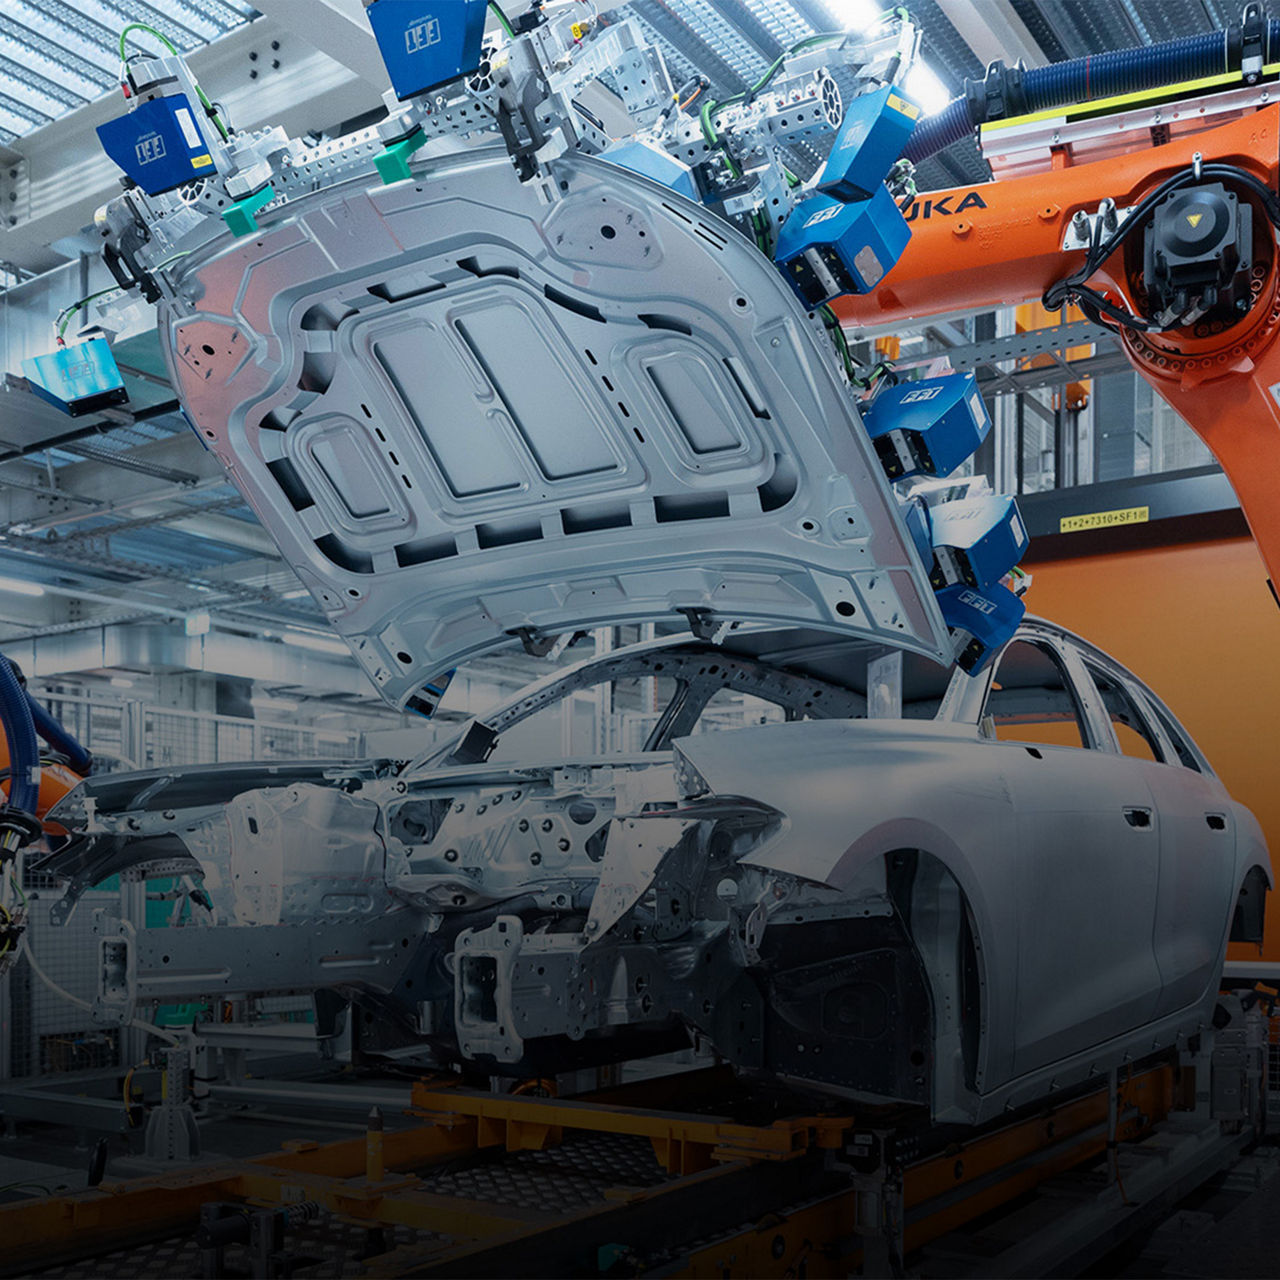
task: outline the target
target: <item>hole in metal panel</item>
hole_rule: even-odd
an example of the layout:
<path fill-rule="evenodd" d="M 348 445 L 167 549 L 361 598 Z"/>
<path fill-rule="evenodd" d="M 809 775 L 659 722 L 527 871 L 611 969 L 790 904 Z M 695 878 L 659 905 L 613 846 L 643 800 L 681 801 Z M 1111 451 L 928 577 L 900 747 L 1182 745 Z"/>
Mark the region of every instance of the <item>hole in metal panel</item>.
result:
<path fill-rule="evenodd" d="M 482 550 L 540 540 L 543 536 L 540 521 L 523 521 L 519 522 L 477 524 L 476 529 L 478 543 Z"/>
<path fill-rule="evenodd" d="M 624 505 L 598 505 L 563 508 L 560 513 L 564 532 L 570 534 L 591 532 L 613 528 L 622 528 L 632 526 L 632 517 L 629 507 Z"/>
<path fill-rule="evenodd" d="M 309 351 L 304 354 L 300 376 L 297 384 L 301 390 L 321 394 L 328 390 L 337 368 L 337 355 L 332 352 L 319 352 Z"/>
<path fill-rule="evenodd" d="M 333 534 L 327 534 L 315 540 L 316 548 L 333 564 L 350 572 L 362 574 L 370 574 L 374 573 L 371 556 L 349 547 Z"/>
<path fill-rule="evenodd" d="M 724 363 L 743 398 L 755 418 L 762 420 L 769 420 L 771 416 L 748 370 L 741 360 L 736 357 L 725 357 Z"/>
<path fill-rule="evenodd" d="M 757 488 L 762 511 L 769 512 L 779 509 L 792 500 L 798 490 L 798 473 L 792 460 L 782 455 L 774 454 L 774 470 L 768 480 Z M 803 527 L 809 530 L 813 523 L 806 521 Z"/>
<path fill-rule="evenodd" d="M 282 406 L 269 411 L 260 421 L 260 428 L 280 432 L 286 431 L 290 423 L 299 416 L 299 411 Z"/>
<path fill-rule="evenodd" d="M 398 567 L 405 568 L 415 565 L 448 558 L 458 554 L 456 539 L 450 535 L 401 543 L 394 548 Z"/>
<path fill-rule="evenodd" d="M 444 283 L 419 273 L 415 273 L 406 277 L 384 281 L 368 287 L 367 292 L 372 296 L 387 302 L 394 302 L 422 296 L 445 288 Z"/>
<path fill-rule="evenodd" d="M 544 285 L 544 295 L 549 302 L 584 317 L 600 323 L 606 323 L 606 318 L 600 310 L 595 306 L 556 289 L 550 285 Z M 592 363 L 596 363 L 591 353 L 587 352 L 588 357 Z"/>
<path fill-rule="evenodd" d="M 660 496 L 653 498 L 656 518 L 659 523 L 726 517 L 730 514 L 729 494 L 723 491 L 711 491 L 702 493 Z"/>
<path fill-rule="evenodd" d="M 485 268 L 480 265 L 476 256 L 459 259 L 457 266 L 480 279 L 493 276 L 503 276 L 519 280 L 520 276 L 517 268 L 503 264 Z"/>
<path fill-rule="evenodd" d="M 281 458 L 267 464 L 269 470 L 292 507 L 296 511 L 302 511 L 314 505 L 314 500 L 292 463 L 287 459 Z"/>
<path fill-rule="evenodd" d="M 691 336 L 693 331 L 688 324 L 676 318 L 654 313 L 641 313 L 637 318 L 651 329 L 672 331 Z"/>

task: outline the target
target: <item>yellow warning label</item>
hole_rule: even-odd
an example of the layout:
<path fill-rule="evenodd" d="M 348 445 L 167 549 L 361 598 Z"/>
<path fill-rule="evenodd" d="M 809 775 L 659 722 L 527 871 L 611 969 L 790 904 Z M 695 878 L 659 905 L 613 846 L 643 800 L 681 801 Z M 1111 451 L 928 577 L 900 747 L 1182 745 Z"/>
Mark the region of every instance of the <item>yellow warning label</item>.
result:
<path fill-rule="evenodd" d="M 1149 506 L 1138 507 L 1064 517 L 1060 519 L 1060 533 L 1064 533 L 1107 528 L 1123 525 L 1149 522 Z"/>
<path fill-rule="evenodd" d="M 899 96 L 891 93 L 887 99 L 887 105 L 910 119 L 914 120 L 920 116 L 920 109 Z"/>
<path fill-rule="evenodd" d="M 1198 213 L 1196 214 L 1189 214 L 1186 216 L 1186 220 L 1193 229 L 1197 227 L 1204 215 Z"/>
<path fill-rule="evenodd" d="M 213 162 L 210 155 L 206 153 L 192 157 L 191 162 L 192 166 L 196 168 L 211 166 Z"/>

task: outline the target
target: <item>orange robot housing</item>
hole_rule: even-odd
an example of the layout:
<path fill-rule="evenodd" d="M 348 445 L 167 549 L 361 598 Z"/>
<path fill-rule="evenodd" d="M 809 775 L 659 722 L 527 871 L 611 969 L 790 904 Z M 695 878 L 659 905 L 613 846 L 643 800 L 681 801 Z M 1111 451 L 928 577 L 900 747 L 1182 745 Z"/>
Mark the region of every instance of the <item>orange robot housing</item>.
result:
<path fill-rule="evenodd" d="M 974 186 L 921 194 L 909 214 L 913 235 L 901 259 L 880 286 L 865 296 L 843 298 L 833 305 L 843 321 L 870 327 L 953 312 L 1017 304 L 1038 297 L 1084 262 L 1084 250 L 1063 251 L 1067 231 L 1078 212 L 1093 213 L 1105 198 L 1122 207 L 1136 205 L 1166 179 L 1200 161 L 1234 165 L 1276 191 L 1280 159 L 1280 106 L 1269 105 L 1220 126 L 1078 165 L 1061 152 L 1049 170 Z M 1139 333 L 1125 328 L 1118 333 L 1130 362 L 1207 444 L 1231 481 L 1273 582 L 1280 582 L 1280 505 L 1275 500 L 1275 479 L 1280 473 L 1280 284 L 1271 223 L 1256 210 L 1251 310 L 1236 324 L 1200 323 L 1162 333 Z M 1131 246 L 1106 263 L 1089 283 L 1128 311 L 1145 312 L 1140 256 Z"/>

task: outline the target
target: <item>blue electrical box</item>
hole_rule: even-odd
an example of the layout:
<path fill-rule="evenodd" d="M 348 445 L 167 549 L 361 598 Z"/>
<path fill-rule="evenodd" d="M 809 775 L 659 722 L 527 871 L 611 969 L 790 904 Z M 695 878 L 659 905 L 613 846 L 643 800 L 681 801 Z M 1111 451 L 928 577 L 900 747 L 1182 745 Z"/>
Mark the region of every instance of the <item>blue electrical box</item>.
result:
<path fill-rule="evenodd" d="M 486 0 L 375 0 L 365 11 L 397 97 L 404 100 L 450 82 L 480 66 L 487 6 Z"/>
<path fill-rule="evenodd" d="M 208 177 L 216 172 L 215 164 L 200 129 L 196 115 L 185 95 L 176 94 L 143 102 L 125 115 L 97 127 L 98 137 L 109 158 L 147 194 L 157 195 L 181 185 Z"/>
<path fill-rule="evenodd" d="M 667 152 L 649 143 L 633 139 L 623 139 L 602 152 L 602 158 L 657 182 L 695 202 L 700 198 L 691 168 Z"/>
<path fill-rule="evenodd" d="M 873 195 L 903 151 L 921 115 L 921 109 L 894 85 L 883 87 L 855 98 L 849 106 L 827 159 L 817 187 L 818 192 L 846 201 L 866 200 Z"/>
<path fill-rule="evenodd" d="M 967 674 L 976 675 L 1015 632 L 1025 613 L 1025 603 L 1004 585 L 996 584 L 981 591 L 962 585 L 949 586 L 936 594 L 944 620 L 961 644 L 956 662 Z"/>
<path fill-rule="evenodd" d="M 968 372 L 885 387 L 863 411 L 864 425 L 873 442 L 889 479 L 894 481 L 918 474 L 943 477 L 951 473 L 982 444 L 992 425 L 978 388 L 975 374 Z"/>
<path fill-rule="evenodd" d="M 934 564 L 929 578 L 936 591 L 958 584 L 982 590 L 998 583 L 1020 561 L 1028 545 L 1029 539 L 1014 497 L 1006 495 L 984 494 L 979 496 L 937 504 L 929 509 Z"/>
<path fill-rule="evenodd" d="M 887 189 L 882 184 L 869 199 L 849 204 L 827 196 L 814 196 L 798 204 L 781 227 L 774 260 L 806 308 L 813 310 L 845 294 L 864 294 L 876 287 L 898 261 L 910 238 L 910 228 Z"/>
<path fill-rule="evenodd" d="M 128 401 L 128 394 L 106 338 L 97 337 L 59 349 L 47 354 L 26 358 L 22 361 L 23 373 L 31 390 L 41 398 L 73 417 Z"/>

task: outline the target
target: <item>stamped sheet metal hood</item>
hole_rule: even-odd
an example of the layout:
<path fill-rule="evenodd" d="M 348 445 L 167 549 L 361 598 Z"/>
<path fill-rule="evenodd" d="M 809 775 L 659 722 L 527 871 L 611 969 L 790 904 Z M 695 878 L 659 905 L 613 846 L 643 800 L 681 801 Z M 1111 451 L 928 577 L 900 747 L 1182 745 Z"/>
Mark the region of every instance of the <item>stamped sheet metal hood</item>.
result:
<path fill-rule="evenodd" d="M 545 203 L 536 183 L 520 184 L 505 153 L 491 149 L 438 159 L 416 179 L 381 187 L 358 179 L 327 187 L 264 216 L 260 233 L 237 240 L 221 233 L 179 264 L 178 299 L 160 305 L 160 337 L 175 384 L 193 422 L 385 698 L 402 706 L 428 678 L 498 647 L 580 628 L 646 620 L 745 620 L 874 636 L 949 661 L 951 645 L 931 588 L 832 355 L 771 264 L 726 224 L 660 186 L 603 161 L 575 156 L 556 165 L 560 198 Z"/>

